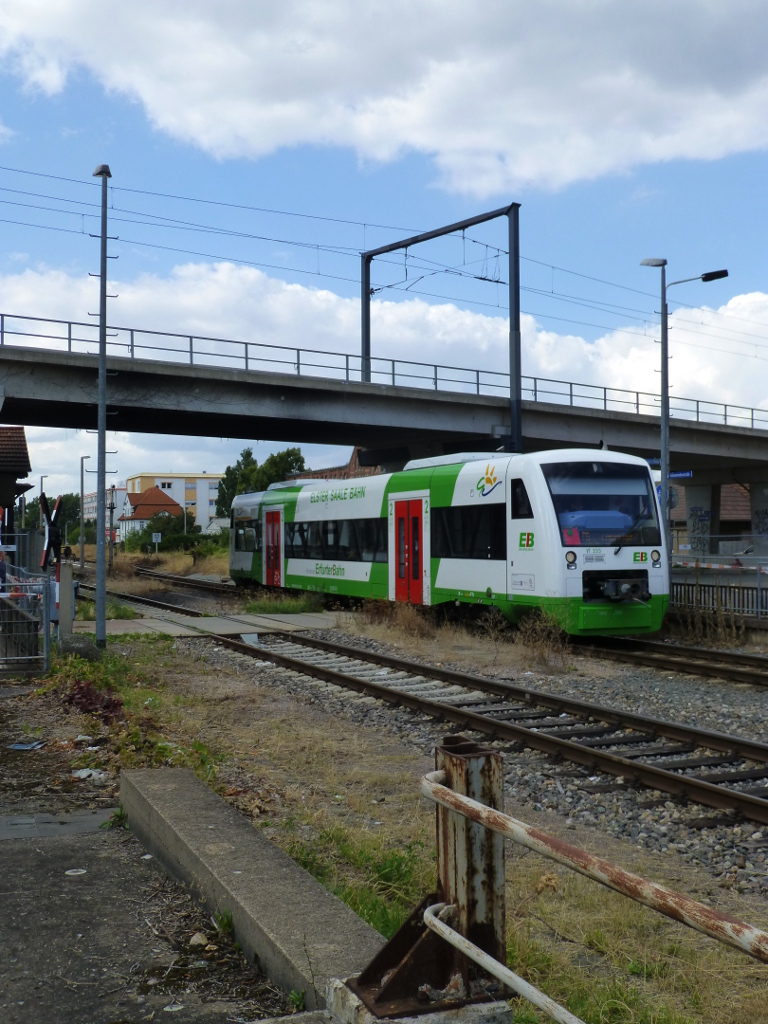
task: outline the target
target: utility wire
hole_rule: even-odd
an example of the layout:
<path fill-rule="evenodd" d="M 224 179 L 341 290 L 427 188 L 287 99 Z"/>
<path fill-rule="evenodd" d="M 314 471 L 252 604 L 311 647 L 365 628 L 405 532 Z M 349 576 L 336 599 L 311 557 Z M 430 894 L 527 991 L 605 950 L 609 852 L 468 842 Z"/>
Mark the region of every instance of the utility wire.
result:
<path fill-rule="evenodd" d="M 352 248 L 264 236 L 207 225 L 201 225 L 147 212 L 127 210 L 114 206 L 114 193 L 121 191 L 133 194 L 282 216 L 288 216 L 366 228 L 370 227 L 383 230 L 414 231 L 414 229 L 248 205 L 169 193 L 163 193 L 120 186 L 110 186 L 113 196 L 113 209 L 164 223 L 155 223 L 119 217 L 113 218 L 119 222 L 176 230 L 197 230 L 209 233 L 292 246 L 342 256 L 352 255 L 359 251 Z M 281 265 L 212 255 L 191 250 L 132 240 L 130 244 L 239 263 L 307 274 L 350 283 L 357 283 L 357 279 L 313 271 L 298 270 Z M 429 272 L 429 277 L 441 272 L 469 280 L 479 280 L 497 284 L 505 284 L 500 279 L 469 273 L 463 268 L 482 261 L 478 260 L 460 264 L 446 264 L 409 253 L 414 270 L 430 267 L 440 268 Z M 617 304 L 595 302 L 551 290 L 529 288 L 522 289 L 552 299 L 606 312 L 620 312 L 648 315 L 644 312 Z M 522 255 L 525 262 L 594 282 L 605 286 L 629 291 L 650 297 L 655 294 Z M 74 205 L 98 208 L 98 203 L 3 187 L 0 191 Z M 98 183 L 0 165 L 0 170 L 13 173 L 99 188 Z M 507 251 L 462 233 L 446 237 L 459 239 L 483 247 L 494 260 L 503 255 L 508 255 Z M 80 211 L 65 210 L 6 200 L 0 200 L 5 203 L 56 214 L 66 214 L 85 217 L 90 215 Z M 22 226 L 83 235 L 85 231 L 19 221 L 3 218 L 2 222 Z M 760 321 L 712 309 L 709 314 L 727 320 L 763 327 L 768 326 Z M 455 297 L 414 290 L 413 285 L 403 288 L 396 283 L 379 286 L 391 290 L 406 290 L 411 294 L 419 294 L 447 301 L 455 301 Z M 617 328 L 538 313 L 529 315 L 605 330 L 621 330 Z M 762 340 L 761 335 L 723 325 L 719 329 L 730 334 Z M 488 303 L 462 298 L 461 302 L 503 310 L 507 308 L 501 303 Z M 680 300 L 673 300 L 678 307 L 697 308 L 697 304 Z M 693 333 L 707 334 L 693 331 L 693 321 L 681 318 L 677 322 L 691 325 L 685 328 Z M 716 328 L 699 321 L 698 326 Z M 395 261 L 379 260 L 396 265 Z M 750 344 L 736 339 L 739 344 Z"/>

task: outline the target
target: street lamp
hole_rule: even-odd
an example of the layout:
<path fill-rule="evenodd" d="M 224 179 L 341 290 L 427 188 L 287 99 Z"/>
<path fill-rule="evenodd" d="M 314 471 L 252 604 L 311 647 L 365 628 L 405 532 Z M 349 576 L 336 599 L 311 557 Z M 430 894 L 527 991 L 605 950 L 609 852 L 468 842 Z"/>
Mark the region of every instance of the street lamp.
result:
<path fill-rule="evenodd" d="M 696 281 L 707 282 L 727 277 L 728 273 L 727 269 L 710 272 L 688 278 L 666 283 L 666 259 L 647 258 L 641 261 L 642 266 L 657 267 L 661 269 L 661 408 L 660 467 L 661 480 L 660 495 L 660 508 L 664 541 L 667 554 L 667 565 L 671 566 L 671 540 L 669 524 L 668 486 L 669 482 L 669 389 L 668 366 L 668 320 L 667 289 L 674 285 Z"/>
<path fill-rule="evenodd" d="M 81 572 L 84 568 L 84 461 L 91 457 L 86 455 L 81 457 L 80 486 L 80 533 L 79 537 L 80 555 L 80 566 Z"/>

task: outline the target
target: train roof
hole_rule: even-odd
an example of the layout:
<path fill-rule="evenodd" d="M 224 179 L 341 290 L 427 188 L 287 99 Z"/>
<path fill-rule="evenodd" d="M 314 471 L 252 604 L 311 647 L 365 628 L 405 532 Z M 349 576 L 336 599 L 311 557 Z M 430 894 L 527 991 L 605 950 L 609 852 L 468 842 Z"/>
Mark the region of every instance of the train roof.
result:
<path fill-rule="evenodd" d="M 645 462 L 642 458 L 606 448 L 565 448 L 543 450 L 538 452 L 520 453 L 512 453 L 500 451 L 490 452 L 463 452 L 412 460 L 405 464 L 404 470 L 420 469 L 477 462 L 495 462 L 497 466 L 505 460 L 524 458 L 535 463 L 551 462 L 558 459 L 582 462 L 597 459 L 601 461 L 615 459 Z"/>
<path fill-rule="evenodd" d="M 404 466 L 404 470 L 418 469 L 449 465 L 460 464 L 477 461 L 496 461 L 500 459 L 514 457 L 509 453 L 495 451 L 497 452 L 464 452 L 426 458 L 409 460 Z"/>

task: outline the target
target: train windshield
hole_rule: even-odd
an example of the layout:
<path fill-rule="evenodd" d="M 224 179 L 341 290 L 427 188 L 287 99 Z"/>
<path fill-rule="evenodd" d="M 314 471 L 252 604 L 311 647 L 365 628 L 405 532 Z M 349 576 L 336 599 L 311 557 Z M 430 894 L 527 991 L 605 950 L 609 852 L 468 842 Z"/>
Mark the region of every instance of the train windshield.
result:
<path fill-rule="evenodd" d="M 543 464 L 541 468 L 548 486 L 558 521 L 562 545 L 574 547 L 620 545 L 660 545 L 661 537 L 652 480 L 649 471 L 641 466 L 599 461 Z"/>

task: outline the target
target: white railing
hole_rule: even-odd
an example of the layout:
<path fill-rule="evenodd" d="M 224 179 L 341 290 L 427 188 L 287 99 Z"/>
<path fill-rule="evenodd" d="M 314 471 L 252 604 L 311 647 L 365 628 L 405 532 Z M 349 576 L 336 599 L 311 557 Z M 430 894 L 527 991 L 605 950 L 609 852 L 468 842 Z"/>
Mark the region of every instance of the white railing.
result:
<path fill-rule="evenodd" d="M 358 383 L 363 381 L 363 356 L 306 348 L 124 327 L 108 327 L 107 348 L 108 356 L 192 365 L 285 374 Z M 511 386 L 508 372 L 399 359 L 370 357 L 370 381 L 375 384 L 449 392 L 506 397 Z M 660 405 L 657 394 L 526 375 L 522 377 L 522 399 L 570 406 L 658 416 Z M 32 348 L 75 354 L 98 355 L 98 324 L 0 314 L 0 346 Z M 768 430 L 768 410 L 686 398 L 673 397 L 669 413 L 679 419 Z"/>

